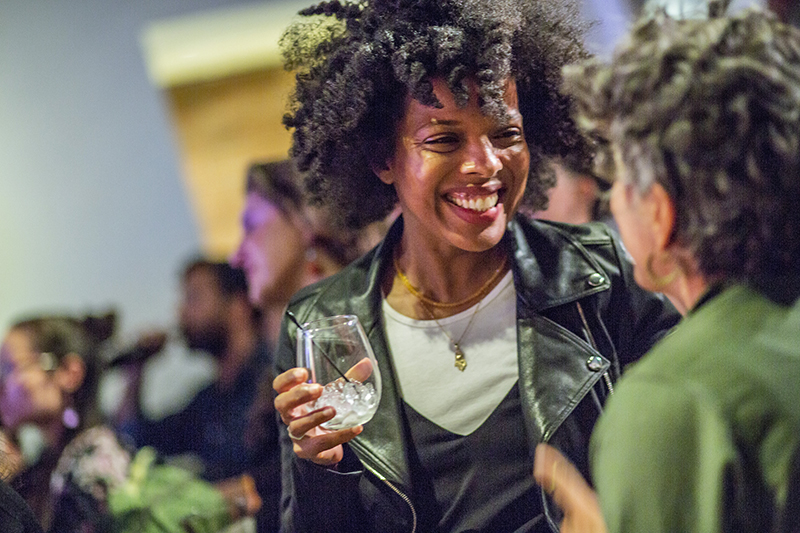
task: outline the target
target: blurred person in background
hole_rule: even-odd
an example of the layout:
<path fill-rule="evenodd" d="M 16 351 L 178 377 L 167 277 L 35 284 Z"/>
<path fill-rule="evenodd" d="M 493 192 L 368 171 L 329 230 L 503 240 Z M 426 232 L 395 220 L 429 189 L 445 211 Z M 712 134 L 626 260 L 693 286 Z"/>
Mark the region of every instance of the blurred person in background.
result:
<path fill-rule="evenodd" d="M 295 292 L 340 270 L 379 242 L 388 227 L 389 220 L 380 221 L 360 230 L 348 229 L 334 223 L 325 208 L 312 206 L 307 203 L 302 187 L 301 179 L 291 160 L 252 164 L 247 173 L 245 206 L 241 217 L 243 232 L 241 243 L 230 259 L 231 265 L 242 269 L 247 277 L 251 302 L 261 310 L 263 315 L 263 334 L 271 346 L 275 345 L 286 305 Z"/>
<path fill-rule="evenodd" d="M 45 531 L 108 531 L 111 521 L 105 509 L 109 490 L 125 481 L 131 456 L 119 442 L 113 430 L 102 424 L 96 401 L 96 389 L 101 368 L 100 347 L 114 332 L 117 317 L 112 313 L 104 316 L 79 318 L 68 316 L 37 316 L 17 322 L 7 331 L 0 352 L 0 416 L 3 425 L 4 461 L 3 476 L 31 507 Z M 26 450 L 21 439 L 24 428 L 35 430 L 40 438 L 40 447 Z"/>
<path fill-rule="evenodd" d="M 635 260 L 635 280 L 644 288 L 665 293 L 685 315 L 679 326 L 625 373 L 591 437 L 591 471 L 598 498 L 558 450 L 542 444 L 536 452 L 535 478 L 554 495 L 566 514 L 561 533 L 586 533 L 606 531 L 614 532 L 757 532 L 797 531 L 800 515 L 797 499 L 800 476 L 791 474 L 800 450 L 800 190 L 800 31 L 757 9 L 723 17 L 725 2 L 711 2 L 716 14 L 710 20 L 677 20 L 664 13 L 639 22 L 608 64 L 597 61 L 571 67 L 565 74 L 567 91 L 577 100 L 578 121 L 614 162 L 611 207 L 626 246 Z"/>
<path fill-rule="evenodd" d="M 608 208 L 608 192 L 610 188 L 610 184 L 582 166 L 576 157 L 569 155 L 565 157 L 554 159 L 551 164 L 556 180 L 555 185 L 547 191 L 548 201 L 547 208 L 534 212 L 534 217 L 539 219 L 574 224 L 580 224 L 595 221 L 600 221 L 615 227 Z"/>
<path fill-rule="evenodd" d="M 275 418 L 259 418 L 257 432 L 251 418 L 262 378 L 269 384 L 270 351 L 259 335 L 260 315 L 249 302 L 247 283 L 243 272 L 223 262 L 215 262 L 200 258 L 189 262 L 184 269 L 182 277 L 182 296 L 179 311 L 179 325 L 182 337 L 190 349 L 208 352 L 217 360 L 217 378 L 196 395 L 185 408 L 159 420 L 151 420 L 143 414 L 140 396 L 144 358 L 133 359 L 128 365 L 129 385 L 115 418 L 121 432 L 131 438 L 137 447 L 152 446 L 163 456 L 177 458 L 187 467 L 193 462 L 198 472 L 203 478 L 216 484 L 232 500 L 238 503 L 242 514 L 256 514 L 259 532 L 277 531 L 277 512 L 280 489 L 280 475 Z M 158 351 L 158 344 L 151 342 L 160 335 L 150 333 L 140 339 L 142 352 L 151 354 Z M 250 497 L 253 483 L 261 500 Z M 162 345 L 166 334 L 161 334 Z"/>
<path fill-rule="evenodd" d="M 287 303 L 295 292 L 338 271 L 364 253 L 381 239 L 388 225 L 388 221 L 380 221 L 359 230 L 350 230 L 333 223 L 325 209 L 309 205 L 293 162 L 281 161 L 252 164 L 248 170 L 246 181 L 246 200 L 242 215 L 243 236 L 240 245 L 230 259 L 232 265 L 243 270 L 247 278 L 250 302 L 262 312 L 261 335 L 270 347 L 274 347 Z M 269 444 L 273 446 L 276 419 L 273 402 L 272 373 L 260 380 L 260 390 L 249 416 L 249 431 L 257 436 L 266 428 L 270 430 Z"/>

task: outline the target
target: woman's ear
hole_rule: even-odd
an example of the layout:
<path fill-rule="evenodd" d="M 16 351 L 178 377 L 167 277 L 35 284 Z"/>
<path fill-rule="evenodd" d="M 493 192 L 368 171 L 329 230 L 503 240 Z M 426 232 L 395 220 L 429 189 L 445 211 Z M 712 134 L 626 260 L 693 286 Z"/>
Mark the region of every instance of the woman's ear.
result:
<path fill-rule="evenodd" d="M 337 272 L 342 267 L 323 250 L 318 247 L 310 247 L 306 250 L 305 261 L 305 270 L 306 278 L 311 282 L 315 282 L 325 278 Z"/>
<path fill-rule="evenodd" d="M 671 198 L 663 186 L 658 183 L 654 183 L 648 192 L 648 201 L 650 204 L 652 218 L 651 221 L 656 245 L 658 250 L 663 250 L 672 244 L 676 215 L 675 205 Z"/>
<path fill-rule="evenodd" d="M 71 394 L 78 390 L 83 383 L 86 373 L 86 365 L 82 358 L 77 353 L 69 353 L 63 357 L 58 367 L 55 371 L 55 376 L 56 381 L 63 391 Z"/>
<path fill-rule="evenodd" d="M 394 181 L 394 176 L 392 170 L 392 161 L 387 161 L 381 165 L 373 164 L 372 167 L 373 172 L 377 175 L 382 182 L 388 185 L 392 185 Z"/>

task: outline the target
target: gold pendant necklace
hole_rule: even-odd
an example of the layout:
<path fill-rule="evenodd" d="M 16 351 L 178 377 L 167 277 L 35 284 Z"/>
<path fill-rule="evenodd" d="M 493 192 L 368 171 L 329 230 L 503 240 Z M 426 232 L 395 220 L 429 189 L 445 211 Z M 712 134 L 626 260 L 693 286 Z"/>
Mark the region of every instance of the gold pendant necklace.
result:
<path fill-rule="evenodd" d="M 461 341 L 463 340 L 470 328 L 480 308 L 480 301 L 476 306 L 476 308 L 469 321 L 466 327 L 460 336 L 458 340 L 455 340 L 442 326 L 435 317 L 431 310 L 427 306 L 425 302 L 420 302 L 422 306 L 441 331 L 449 340 L 455 356 L 455 361 L 454 365 L 459 371 L 463 372 L 467 366 L 465 355 L 460 346 Z"/>
<path fill-rule="evenodd" d="M 490 291 L 494 283 L 503 271 L 507 261 L 507 256 L 504 256 L 500 265 L 488 280 L 481 286 L 479 290 L 465 299 L 450 303 L 440 302 L 427 297 L 412 285 L 399 266 L 397 252 L 393 258 L 394 267 L 398 276 L 406 288 L 420 303 L 430 317 L 449 340 L 455 355 L 455 366 L 459 371 L 463 372 L 467 366 L 465 355 L 460 346 L 461 342 L 470 328 L 480 308 L 480 299 L 467 326 L 457 341 L 454 339 L 440 324 L 429 306 L 446 309 L 460 307 L 470 302 L 483 297 Z"/>

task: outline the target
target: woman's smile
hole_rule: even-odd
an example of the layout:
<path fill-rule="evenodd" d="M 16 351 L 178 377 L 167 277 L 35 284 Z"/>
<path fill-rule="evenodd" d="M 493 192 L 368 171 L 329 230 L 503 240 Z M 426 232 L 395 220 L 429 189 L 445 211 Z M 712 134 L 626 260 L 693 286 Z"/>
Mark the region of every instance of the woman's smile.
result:
<path fill-rule="evenodd" d="M 445 193 L 445 199 L 456 206 L 463 209 L 480 213 L 486 213 L 494 209 L 498 203 L 503 189 L 502 184 L 499 179 L 493 179 L 481 185 L 469 184 L 467 186 L 454 189 Z"/>

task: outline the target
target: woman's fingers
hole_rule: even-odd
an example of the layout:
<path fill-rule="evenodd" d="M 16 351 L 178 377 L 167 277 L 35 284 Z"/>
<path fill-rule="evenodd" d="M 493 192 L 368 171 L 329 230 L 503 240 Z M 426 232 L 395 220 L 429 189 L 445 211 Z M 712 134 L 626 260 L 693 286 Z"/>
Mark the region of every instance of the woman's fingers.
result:
<path fill-rule="evenodd" d="M 308 379 L 308 370 L 304 368 L 292 368 L 278 375 L 273 381 L 273 388 L 279 394 L 287 391 L 297 385 L 306 382 Z"/>
<path fill-rule="evenodd" d="M 287 412 L 301 405 L 318 399 L 322 393 L 323 387 L 317 384 L 309 384 L 303 383 L 292 388 L 285 392 L 279 394 L 274 401 L 275 407 L 282 415 Z"/>
<path fill-rule="evenodd" d="M 362 383 L 372 374 L 373 366 L 369 358 L 365 357 L 350 368 L 345 375 L 349 379 L 358 381 Z"/>
<path fill-rule="evenodd" d="M 287 429 L 291 438 L 296 441 L 300 439 L 310 431 L 325 422 L 332 419 L 335 415 L 335 409 L 331 407 L 324 407 L 326 408 L 311 412 L 304 416 L 295 418 L 287 423 Z"/>
<path fill-rule="evenodd" d="M 556 449 L 546 444 L 539 444 L 536 449 L 534 463 L 534 476 L 537 482 L 549 494 L 564 513 L 564 519 L 561 526 L 560 533 L 603 533 L 607 531 L 599 504 L 595 493 L 577 469 Z"/>
<path fill-rule="evenodd" d="M 362 432 L 363 426 L 359 425 L 352 428 L 345 429 L 332 432 L 310 434 L 308 432 L 301 440 L 294 440 L 293 445 L 295 454 L 300 458 L 309 460 L 318 464 L 327 465 L 338 463 L 342 458 L 343 453 L 341 445 L 349 441 Z"/>
<path fill-rule="evenodd" d="M 273 387 L 278 393 L 274 401 L 274 405 L 286 427 L 287 432 L 293 443 L 293 451 L 300 458 L 309 460 L 321 465 L 330 465 L 340 462 L 343 456 L 342 444 L 352 439 L 363 430 L 362 426 L 336 431 L 325 430 L 319 426 L 332 419 L 336 414 L 334 408 L 329 407 L 307 412 L 309 402 L 313 402 L 321 396 L 323 387 L 315 383 L 307 383 L 308 371 L 303 368 L 293 368 L 277 376 L 273 382 Z M 366 358 L 350 369 L 354 379 L 368 377 L 372 371 L 372 363 Z M 299 409 L 305 405 L 306 409 Z"/>
<path fill-rule="evenodd" d="M 284 423 L 288 425 L 296 418 L 299 418 L 300 414 L 296 411 L 298 407 L 318 399 L 322 392 L 322 387 L 316 383 L 304 383 L 305 369 L 292 369 L 276 377 L 273 383 L 275 390 L 279 393 L 274 400 L 274 405 L 276 410 L 280 415 Z"/>
<path fill-rule="evenodd" d="M 534 467 L 534 476 L 538 484 L 549 494 L 553 494 L 557 486 L 556 479 L 558 472 L 558 467 L 561 462 L 567 464 L 568 460 L 556 449 L 546 444 L 539 444 L 535 450 Z"/>

